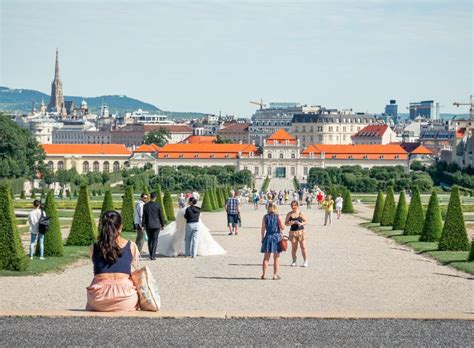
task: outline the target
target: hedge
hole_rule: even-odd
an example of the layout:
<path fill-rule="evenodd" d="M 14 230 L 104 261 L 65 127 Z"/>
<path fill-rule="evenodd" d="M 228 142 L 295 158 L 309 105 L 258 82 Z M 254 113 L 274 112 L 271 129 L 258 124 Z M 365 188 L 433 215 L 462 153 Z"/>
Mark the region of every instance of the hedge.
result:
<path fill-rule="evenodd" d="M 343 204 L 342 213 L 350 213 L 350 214 L 354 213 L 354 210 L 352 202 L 351 193 L 347 188 L 345 191 L 345 194 L 343 198 Z"/>
<path fill-rule="evenodd" d="M 90 205 L 88 186 L 82 185 L 79 192 L 79 196 L 77 202 L 69 235 L 67 239 L 66 245 L 85 246 L 89 246 L 95 242 L 97 234 L 95 222 Z"/>
<path fill-rule="evenodd" d="M 202 203 L 201 208 L 202 211 L 207 212 L 213 211 L 212 206 L 210 200 L 211 199 L 210 197 L 209 190 L 206 190 L 203 195 L 203 199 Z"/>
<path fill-rule="evenodd" d="M 443 225 L 439 201 L 436 192 L 437 191 L 433 191 L 430 198 L 425 218 L 423 229 L 420 237 L 420 241 L 427 242 L 434 242 L 439 240 L 443 229 Z"/>
<path fill-rule="evenodd" d="M 101 223 L 103 214 L 108 211 L 114 210 L 113 201 L 112 195 L 110 190 L 107 190 L 105 193 L 104 198 L 102 204 L 100 216 L 99 215 L 98 231 L 100 231 L 101 227 Z"/>
<path fill-rule="evenodd" d="M 383 226 L 392 226 L 394 221 L 395 213 L 396 208 L 395 203 L 393 187 L 389 186 L 387 190 L 387 194 L 384 202 L 384 206 L 380 222 L 382 227 Z"/>
<path fill-rule="evenodd" d="M 134 232 L 134 211 L 133 190 L 133 186 L 127 186 L 123 197 L 121 214 L 122 216 L 122 228 L 124 232 Z"/>
<path fill-rule="evenodd" d="M 54 198 L 54 194 L 52 190 L 48 190 L 46 197 L 45 206 L 45 212 L 47 217 L 49 217 L 49 231 L 45 234 L 44 243 L 44 256 L 60 257 L 64 255 L 63 241 L 62 239 L 61 226 L 59 220 L 55 202 Z M 36 255 L 39 255 L 39 247 L 37 243 Z"/>
<path fill-rule="evenodd" d="M 168 190 L 165 191 L 163 202 L 164 204 L 164 210 L 166 210 L 166 214 L 168 219 L 168 221 L 174 221 L 176 220 L 175 217 L 173 204 L 170 191 Z"/>
<path fill-rule="evenodd" d="M 412 194 L 407 216 L 404 232 L 404 235 L 420 235 L 422 231 L 424 223 L 424 217 L 420 194 L 418 189 L 415 185 L 412 190 Z"/>
<path fill-rule="evenodd" d="M 160 205 L 162 208 L 163 216 L 164 220 L 164 224 L 167 225 L 168 223 L 168 218 L 166 213 L 167 213 L 164 205 L 162 191 L 161 192 L 161 187 L 158 185 L 156 188 L 157 200 L 156 200 Z"/>
<path fill-rule="evenodd" d="M 464 222 L 463 214 L 459 194 L 459 189 L 455 186 L 451 192 L 450 198 L 448 206 L 447 214 L 442 233 L 438 246 L 439 250 L 448 251 L 469 251 L 470 247 L 466 229 Z"/>
<path fill-rule="evenodd" d="M 379 191 L 377 198 L 375 207 L 372 220 L 372 223 L 380 223 L 383 211 L 384 203 L 384 196 L 382 192 L 383 191 Z"/>
<path fill-rule="evenodd" d="M 401 191 L 398 202 L 394 219 L 393 228 L 393 230 L 404 230 L 405 228 L 406 220 L 408 212 L 407 208 L 405 191 Z"/>

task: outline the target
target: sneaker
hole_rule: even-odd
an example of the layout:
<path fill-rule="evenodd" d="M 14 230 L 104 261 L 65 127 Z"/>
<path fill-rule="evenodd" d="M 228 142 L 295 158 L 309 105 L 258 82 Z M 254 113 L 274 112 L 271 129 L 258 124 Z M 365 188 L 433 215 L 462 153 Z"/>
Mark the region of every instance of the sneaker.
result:
<path fill-rule="evenodd" d="M 44 257 L 40 257 L 40 260 L 45 260 L 45 258 Z"/>
<path fill-rule="evenodd" d="M 291 265 L 291 267 L 296 267 L 297 266 L 296 261 L 297 260 L 294 260 Z"/>
<path fill-rule="evenodd" d="M 308 263 L 306 260 L 303 264 L 303 267 L 306 267 L 304 268 L 308 267 Z"/>
<path fill-rule="evenodd" d="M 33 256 L 30 256 L 30 260 L 33 260 Z"/>

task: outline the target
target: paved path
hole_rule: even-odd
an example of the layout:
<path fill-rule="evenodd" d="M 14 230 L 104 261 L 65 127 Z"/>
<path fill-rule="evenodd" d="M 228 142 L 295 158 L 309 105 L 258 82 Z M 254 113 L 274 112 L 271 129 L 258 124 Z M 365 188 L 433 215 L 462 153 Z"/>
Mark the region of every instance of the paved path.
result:
<path fill-rule="evenodd" d="M 111 346 L 168 346 L 172 345 L 187 346 L 239 346 L 262 345 L 293 346 L 298 345 L 350 347 L 360 347 L 401 346 L 405 347 L 422 346 L 434 347 L 438 346 L 467 347 L 474 339 L 471 322 L 461 321 L 370 320 L 322 320 L 300 319 L 296 320 L 246 319 L 223 320 L 211 319 L 152 319 L 118 318 L 0 318 L 0 345 L 11 347 L 44 346 Z"/>
<path fill-rule="evenodd" d="M 224 213 L 206 213 L 203 218 L 218 242 L 228 251 L 227 255 L 194 259 L 178 258 L 160 258 L 155 261 L 146 261 L 159 281 L 164 310 L 183 312 L 202 311 L 207 312 L 226 311 L 252 313 L 266 312 L 321 313 L 374 313 L 421 313 L 474 315 L 473 291 L 474 287 L 474 277 L 440 265 L 432 260 L 413 253 L 389 240 L 360 227 L 361 218 L 354 216 L 345 216 L 330 227 L 322 227 L 322 212 L 315 209 L 309 211 L 309 268 L 289 267 L 291 257 L 287 251 L 282 257 L 282 281 L 259 280 L 261 259 L 259 227 L 263 209 L 256 211 L 247 205 L 242 214 L 244 226 L 238 236 L 227 236 Z M 0 310 L 83 309 L 85 304 L 85 288 L 92 280 L 92 266 L 88 261 L 83 262 L 59 274 L 47 274 L 42 276 L 1 278 Z"/>

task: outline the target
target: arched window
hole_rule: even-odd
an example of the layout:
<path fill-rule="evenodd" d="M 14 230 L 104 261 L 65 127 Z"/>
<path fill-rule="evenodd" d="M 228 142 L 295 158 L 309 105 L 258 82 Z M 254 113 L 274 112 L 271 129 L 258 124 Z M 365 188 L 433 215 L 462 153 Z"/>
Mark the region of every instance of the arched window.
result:
<path fill-rule="evenodd" d="M 98 161 L 94 161 L 93 164 L 93 171 L 95 172 L 99 172 L 99 163 Z"/>
<path fill-rule="evenodd" d="M 113 171 L 115 172 L 119 171 L 120 167 L 120 165 L 118 161 L 115 161 L 113 164 Z"/>
<path fill-rule="evenodd" d="M 86 174 L 89 172 L 89 163 L 90 162 L 86 161 L 84 162 L 83 163 L 83 173 Z"/>
<path fill-rule="evenodd" d="M 48 168 L 50 171 L 54 171 L 54 163 L 51 161 L 49 161 L 48 164 Z"/>
<path fill-rule="evenodd" d="M 103 164 L 103 172 L 104 172 L 108 173 L 110 170 L 110 165 L 108 161 L 105 161 Z"/>
<path fill-rule="evenodd" d="M 283 159 L 284 158 L 284 154 L 282 153 L 280 153 L 279 156 L 280 159 Z"/>
<path fill-rule="evenodd" d="M 59 161 L 57 165 L 57 167 L 59 170 L 63 170 L 64 168 L 64 163 L 63 161 Z"/>
<path fill-rule="evenodd" d="M 295 153 L 292 153 L 291 156 L 292 159 L 295 159 L 296 157 Z M 311 135 L 311 137 L 312 137 L 312 136 Z"/>

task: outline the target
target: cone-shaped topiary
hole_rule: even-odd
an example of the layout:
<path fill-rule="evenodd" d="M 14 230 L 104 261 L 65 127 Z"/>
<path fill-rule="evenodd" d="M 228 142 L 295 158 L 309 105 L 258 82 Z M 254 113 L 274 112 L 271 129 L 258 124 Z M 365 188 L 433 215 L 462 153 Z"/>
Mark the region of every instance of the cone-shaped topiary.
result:
<path fill-rule="evenodd" d="M 173 221 L 177 220 L 175 218 L 173 203 L 170 191 L 166 190 L 164 196 L 163 200 L 164 206 L 165 211 L 166 209 L 166 213 L 168 220 L 169 221 Z"/>
<path fill-rule="evenodd" d="M 149 197 L 150 193 L 149 190 L 148 185 L 144 185 L 142 190 L 142 194 L 147 194 Z"/>
<path fill-rule="evenodd" d="M 433 242 L 438 241 L 441 236 L 443 225 L 440 207 L 436 191 L 433 191 L 430 198 L 425 218 L 423 229 L 420 237 L 420 241 L 427 242 Z"/>
<path fill-rule="evenodd" d="M 77 199 L 78 195 L 76 188 L 73 193 L 73 197 L 76 197 Z"/>
<path fill-rule="evenodd" d="M 90 204 L 88 188 L 84 184 L 80 188 L 79 196 L 77 201 L 72 223 L 70 232 L 65 245 L 87 246 L 92 244 L 95 242 L 97 233 L 95 222 Z"/>
<path fill-rule="evenodd" d="M 158 185 L 155 192 L 157 193 L 157 199 L 156 201 L 161 205 L 163 214 L 164 222 L 165 225 L 169 224 L 168 223 L 167 213 L 165 208 L 164 205 L 163 199 L 163 195 L 161 191 L 161 187 L 159 186 Z"/>
<path fill-rule="evenodd" d="M 25 191 L 23 189 L 20 194 L 20 199 L 26 199 Z"/>
<path fill-rule="evenodd" d="M 105 193 L 101 209 L 101 214 L 100 212 L 98 227 L 98 231 L 100 231 L 101 227 L 101 219 L 103 214 L 108 211 L 114 210 L 112 194 L 110 190 L 107 190 Z"/>
<path fill-rule="evenodd" d="M 102 196 L 102 191 L 100 188 L 98 191 L 98 196 Z"/>
<path fill-rule="evenodd" d="M 8 184 L 0 184 L 0 265 L 0 269 L 15 271 L 23 271 L 27 269 L 28 265 L 28 260 L 22 246 L 20 236 L 18 230 L 12 202 L 10 195 L 10 190 Z"/>
<path fill-rule="evenodd" d="M 423 209 L 421 201 L 420 193 L 419 192 L 418 187 L 414 186 L 412 190 L 411 200 L 409 205 L 407 217 L 404 231 L 404 235 L 420 235 L 422 231 L 424 223 L 424 216 Z"/>
<path fill-rule="evenodd" d="M 133 190 L 133 186 L 127 186 L 123 197 L 121 214 L 122 216 L 122 226 L 124 232 L 133 232 L 134 228 L 134 211 Z"/>
<path fill-rule="evenodd" d="M 60 257 L 64 255 L 63 243 L 61 231 L 61 227 L 58 216 L 54 199 L 54 194 L 52 190 L 49 190 L 46 196 L 45 207 L 45 212 L 47 217 L 49 217 L 49 231 L 45 234 L 44 243 L 44 256 L 49 256 Z M 37 244 L 37 249 L 36 254 L 39 255 L 39 244 Z"/>
<path fill-rule="evenodd" d="M 461 204 L 459 196 L 459 191 L 457 187 L 453 187 L 451 193 L 444 225 L 440 240 L 438 246 L 439 250 L 460 251 L 469 251 L 470 247 L 463 216 Z"/>
<path fill-rule="evenodd" d="M 399 198 L 397 207 L 394 219 L 393 228 L 393 230 L 404 230 L 406 222 L 407 214 L 408 213 L 406 201 L 405 191 L 401 191 Z"/>
<path fill-rule="evenodd" d="M 42 187 L 41 192 L 40 198 L 41 200 L 45 199 L 46 193 L 45 194 L 45 189 L 43 188 Z"/>
<path fill-rule="evenodd" d="M 375 207 L 372 220 L 372 223 L 380 223 L 383 211 L 384 203 L 384 196 L 382 192 L 380 190 L 377 197 L 377 198 Z"/>
<path fill-rule="evenodd" d="M 474 261 L 474 238 L 471 244 L 471 248 L 470 253 L 468 259 L 468 261 Z"/>
<path fill-rule="evenodd" d="M 201 208 L 202 211 L 209 212 L 213 210 L 212 207 L 210 200 L 211 199 L 210 196 L 209 190 L 205 190 L 203 195 L 203 199 L 202 203 Z"/>
<path fill-rule="evenodd" d="M 60 195 L 58 195 L 60 199 L 64 199 L 63 198 L 64 193 L 62 192 L 64 192 L 63 189 L 60 189 L 59 194 Z"/>
<path fill-rule="evenodd" d="M 93 189 L 92 192 L 92 196 L 94 196 L 94 198 L 97 194 L 95 189 Z"/>
<path fill-rule="evenodd" d="M 354 213 L 354 210 L 352 202 L 351 193 L 347 188 L 343 197 L 343 204 L 342 213 L 347 213 L 351 214 Z"/>
<path fill-rule="evenodd" d="M 67 189 L 66 192 L 66 197 L 70 199 L 71 199 L 71 194 L 69 189 Z"/>
<path fill-rule="evenodd" d="M 217 210 L 218 209 L 216 195 L 215 197 L 215 192 L 213 188 L 209 188 L 208 191 L 209 193 L 211 206 L 213 211 Z"/>
<path fill-rule="evenodd" d="M 32 187 L 31 194 L 30 198 L 32 199 L 36 199 L 36 192 L 34 191 L 37 191 L 33 188 Z"/>
<path fill-rule="evenodd" d="M 382 214 L 380 224 L 381 222 L 381 226 L 392 226 L 393 224 L 395 213 L 396 208 L 395 204 L 394 193 L 393 189 L 390 185 L 387 189 L 387 194 L 384 203 L 384 208 Z"/>
<path fill-rule="evenodd" d="M 217 193 L 218 193 L 219 205 L 219 206 L 221 209 L 225 207 L 225 194 L 223 188 L 221 187 L 222 188 L 218 188 Z"/>

